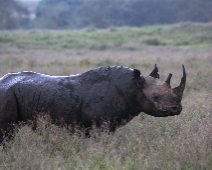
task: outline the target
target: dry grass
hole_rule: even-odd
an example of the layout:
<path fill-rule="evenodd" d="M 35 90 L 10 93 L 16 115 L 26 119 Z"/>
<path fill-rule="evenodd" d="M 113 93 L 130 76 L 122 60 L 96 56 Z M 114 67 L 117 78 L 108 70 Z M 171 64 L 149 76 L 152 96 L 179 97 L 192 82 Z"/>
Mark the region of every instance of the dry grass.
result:
<path fill-rule="evenodd" d="M 83 135 L 70 135 L 66 128 L 61 128 L 51 124 L 46 126 L 49 122 L 45 120 L 41 121 L 37 131 L 33 131 L 30 125 L 22 125 L 18 126 L 15 134 L 14 140 L 8 142 L 6 146 L 0 146 L 0 169 L 28 169 L 32 170 L 37 169 L 94 169 L 139 169 L 150 170 L 155 169 L 192 170 L 211 169 L 212 165 L 212 107 L 211 103 L 212 95 L 211 91 L 212 79 L 212 49 L 188 49 L 170 46 L 143 46 L 136 49 L 121 49 L 117 50 L 111 49 L 100 51 L 81 49 L 77 50 L 65 49 L 22 49 L 5 44 L 0 46 L 0 75 L 2 76 L 9 72 L 14 72 L 26 70 L 30 70 L 52 75 L 67 75 L 80 73 L 101 65 L 122 65 L 139 69 L 141 70 L 142 74 L 149 74 L 156 62 L 158 64 L 161 77 L 160 84 L 164 81 L 170 71 L 173 75 L 172 85 L 177 86 L 182 75 L 181 66 L 182 62 L 186 66 L 187 74 L 187 84 L 183 101 L 183 112 L 179 116 L 164 118 L 157 118 L 146 115 L 142 113 L 125 126 L 118 129 L 114 135 L 109 135 L 105 132 L 94 131 L 92 138 L 84 138 Z"/>

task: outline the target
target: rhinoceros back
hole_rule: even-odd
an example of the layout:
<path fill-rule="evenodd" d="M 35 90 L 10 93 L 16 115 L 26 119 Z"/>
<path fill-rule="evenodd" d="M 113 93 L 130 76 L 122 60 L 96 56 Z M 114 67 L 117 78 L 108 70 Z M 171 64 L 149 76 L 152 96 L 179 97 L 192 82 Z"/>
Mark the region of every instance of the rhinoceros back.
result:
<path fill-rule="evenodd" d="M 35 73 L 27 72 L 23 72 L 16 76 L 19 77 L 25 77 L 18 81 L 15 86 L 14 91 L 18 107 L 19 119 L 25 121 L 29 119 L 33 119 L 33 117 L 40 113 L 48 113 L 53 120 L 58 120 L 65 121 L 65 123 L 70 123 L 78 121 L 78 117 L 77 113 L 80 103 L 80 99 L 78 94 L 77 86 L 75 85 L 77 81 L 72 77 L 67 77 L 51 76 Z"/>

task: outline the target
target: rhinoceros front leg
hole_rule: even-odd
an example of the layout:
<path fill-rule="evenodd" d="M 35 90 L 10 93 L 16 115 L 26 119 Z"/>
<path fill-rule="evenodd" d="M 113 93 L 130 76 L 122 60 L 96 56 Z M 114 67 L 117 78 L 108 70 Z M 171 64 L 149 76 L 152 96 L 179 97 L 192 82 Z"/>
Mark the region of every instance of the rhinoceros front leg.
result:
<path fill-rule="evenodd" d="M 11 138 L 13 135 L 14 126 L 11 124 L 6 123 L 4 124 L 0 124 L 0 145 L 2 143 L 5 137 L 7 138 Z"/>

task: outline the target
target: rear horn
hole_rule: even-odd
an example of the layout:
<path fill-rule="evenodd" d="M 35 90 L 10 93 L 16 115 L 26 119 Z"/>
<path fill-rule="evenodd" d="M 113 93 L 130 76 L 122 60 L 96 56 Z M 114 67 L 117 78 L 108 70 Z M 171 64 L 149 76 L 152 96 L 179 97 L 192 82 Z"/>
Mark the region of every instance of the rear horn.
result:
<path fill-rule="evenodd" d="M 167 78 L 165 82 L 170 85 L 172 74 L 170 73 Z"/>

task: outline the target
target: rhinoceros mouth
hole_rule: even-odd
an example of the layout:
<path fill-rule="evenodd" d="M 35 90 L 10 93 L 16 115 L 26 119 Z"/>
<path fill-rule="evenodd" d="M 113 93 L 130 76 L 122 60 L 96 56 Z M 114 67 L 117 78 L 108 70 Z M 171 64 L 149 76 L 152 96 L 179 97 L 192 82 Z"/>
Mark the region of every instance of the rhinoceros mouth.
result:
<path fill-rule="evenodd" d="M 181 113 L 182 109 L 182 107 L 180 106 L 176 106 L 166 107 L 162 106 L 158 108 L 156 107 L 155 106 L 154 110 L 159 117 L 163 117 L 172 116 L 179 115 Z"/>

